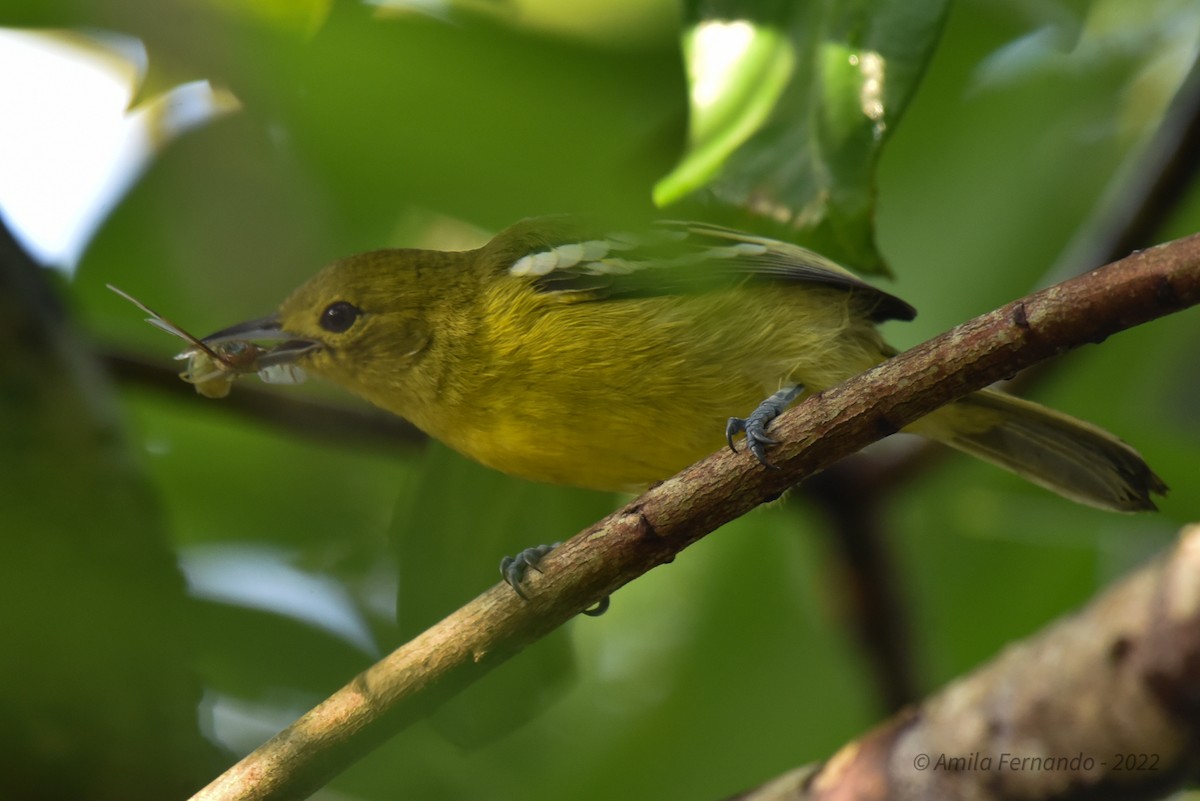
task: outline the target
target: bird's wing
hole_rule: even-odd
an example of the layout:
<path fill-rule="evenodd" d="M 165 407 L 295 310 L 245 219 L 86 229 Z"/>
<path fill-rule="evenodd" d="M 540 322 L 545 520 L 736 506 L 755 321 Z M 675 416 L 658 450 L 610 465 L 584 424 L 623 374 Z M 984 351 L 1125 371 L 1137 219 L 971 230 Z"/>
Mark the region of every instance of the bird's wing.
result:
<path fill-rule="evenodd" d="M 511 249 L 501 261 L 510 274 L 528 278 L 539 292 L 560 293 L 574 301 L 630 298 L 703 292 L 725 287 L 739 280 L 763 280 L 785 283 L 824 285 L 849 291 L 863 304 L 866 316 L 875 321 L 913 318 L 916 312 L 908 303 L 865 282 L 833 262 L 805 248 L 705 223 L 669 221 L 657 223 L 645 232 L 591 235 L 568 218 L 544 218 L 519 224 L 506 239 Z"/>

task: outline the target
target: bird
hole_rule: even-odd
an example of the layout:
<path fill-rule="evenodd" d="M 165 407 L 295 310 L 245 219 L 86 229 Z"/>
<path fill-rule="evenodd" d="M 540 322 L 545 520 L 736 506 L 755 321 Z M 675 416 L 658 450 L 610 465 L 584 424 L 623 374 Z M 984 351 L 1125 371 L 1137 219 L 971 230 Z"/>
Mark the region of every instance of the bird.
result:
<path fill-rule="evenodd" d="M 679 471 L 744 433 L 748 449 L 767 464 L 770 420 L 797 399 L 829 388 L 897 354 L 876 329 L 883 320 L 913 320 L 915 308 L 809 249 L 774 239 L 701 222 L 661 221 L 635 231 L 611 231 L 571 216 L 523 219 L 474 250 L 383 249 L 356 254 L 327 265 L 288 296 L 273 315 L 227 327 L 201 340 L 209 347 L 274 340 L 268 361 L 302 368 L 410 421 L 423 431 L 479 463 L 524 479 L 603 490 L 638 491 Z M 990 387 L 951 403 L 904 428 L 996 465 L 1071 500 L 1102 509 L 1126 512 L 1156 508 L 1152 496 L 1168 490 L 1134 448 L 1097 426 Z"/>

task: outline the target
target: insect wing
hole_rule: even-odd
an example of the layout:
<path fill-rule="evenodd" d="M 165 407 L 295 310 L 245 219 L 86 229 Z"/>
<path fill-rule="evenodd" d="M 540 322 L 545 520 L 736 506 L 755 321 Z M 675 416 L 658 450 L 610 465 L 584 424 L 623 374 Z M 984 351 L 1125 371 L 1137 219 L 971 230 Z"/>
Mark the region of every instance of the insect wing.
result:
<path fill-rule="evenodd" d="M 105 284 L 109 289 L 133 304 L 149 316 L 146 321 L 160 330 L 189 342 L 193 346 L 192 350 L 197 349 L 204 352 L 213 360 L 234 367 L 224 358 L 200 340 L 153 310 L 132 296 L 111 284 Z"/>
<path fill-rule="evenodd" d="M 258 370 L 258 376 L 264 383 L 273 384 L 296 384 L 303 383 L 307 378 L 306 372 L 298 366 L 293 364 L 274 364 Z"/>

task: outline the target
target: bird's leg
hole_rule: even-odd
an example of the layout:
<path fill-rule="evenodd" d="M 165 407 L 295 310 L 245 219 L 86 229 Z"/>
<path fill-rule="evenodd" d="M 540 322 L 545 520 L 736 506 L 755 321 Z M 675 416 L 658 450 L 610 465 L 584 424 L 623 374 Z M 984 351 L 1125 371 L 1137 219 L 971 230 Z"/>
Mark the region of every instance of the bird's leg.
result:
<path fill-rule="evenodd" d="M 514 556 L 505 556 L 500 562 L 500 571 L 504 581 L 524 600 L 529 600 L 522 589 L 521 584 L 530 569 L 542 572 L 538 566 L 539 562 L 551 551 L 562 543 L 555 543 L 548 545 L 542 545 L 526 548 Z M 607 610 L 610 604 L 610 597 L 606 596 L 594 606 L 582 612 L 589 616 L 600 616 Z"/>
<path fill-rule="evenodd" d="M 772 420 L 785 410 L 788 406 L 805 388 L 801 385 L 790 385 L 779 390 L 760 403 L 752 413 L 746 418 L 731 417 L 727 423 L 726 436 L 730 449 L 737 452 L 732 438 L 738 433 L 745 432 L 747 446 L 760 463 L 767 467 L 775 467 L 766 459 L 766 446 L 778 444 L 776 440 L 766 435 L 766 429 Z"/>
<path fill-rule="evenodd" d="M 521 583 L 530 569 L 542 572 L 538 566 L 543 557 L 561 543 L 554 543 L 549 545 L 542 545 L 526 548 L 514 556 L 506 556 L 502 558 L 500 565 L 500 571 L 504 581 L 524 600 L 528 600 L 521 587 Z"/>

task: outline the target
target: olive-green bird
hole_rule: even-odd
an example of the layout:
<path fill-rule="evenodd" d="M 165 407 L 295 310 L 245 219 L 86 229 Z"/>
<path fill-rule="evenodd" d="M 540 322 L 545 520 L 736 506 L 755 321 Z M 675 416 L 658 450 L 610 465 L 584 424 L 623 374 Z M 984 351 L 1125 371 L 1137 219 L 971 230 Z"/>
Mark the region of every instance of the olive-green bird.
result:
<path fill-rule="evenodd" d="M 409 420 L 428 434 L 487 466 L 532 480 L 608 490 L 636 490 L 677 472 L 720 447 L 726 438 L 743 431 L 753 452 L 763 459 L 770 419 L 798 396 L 830 387 L 894 355 L 874 326 L 883 320 L 913 318 L 913 307 L 804 248 L 707 224 L 664 222 L 641 234 L 595 234 L 567 217 L 520 221 L 477 250 L 452 252 L 392 248 L 354 255 L 328 266 L 294 292 L 273 316 L 228 328 L 204 339 L 210 345 L 269 338 L 286 340 L 271 351 L 271 364 L 292 363 Z M 989 388 L 945 406 L 905 429 L 998 465 L 1074 501 L 1126 512 L 1155 508 L 1151 496 L 1167 489 L 1134 449 L 1095 425 Z"/>

